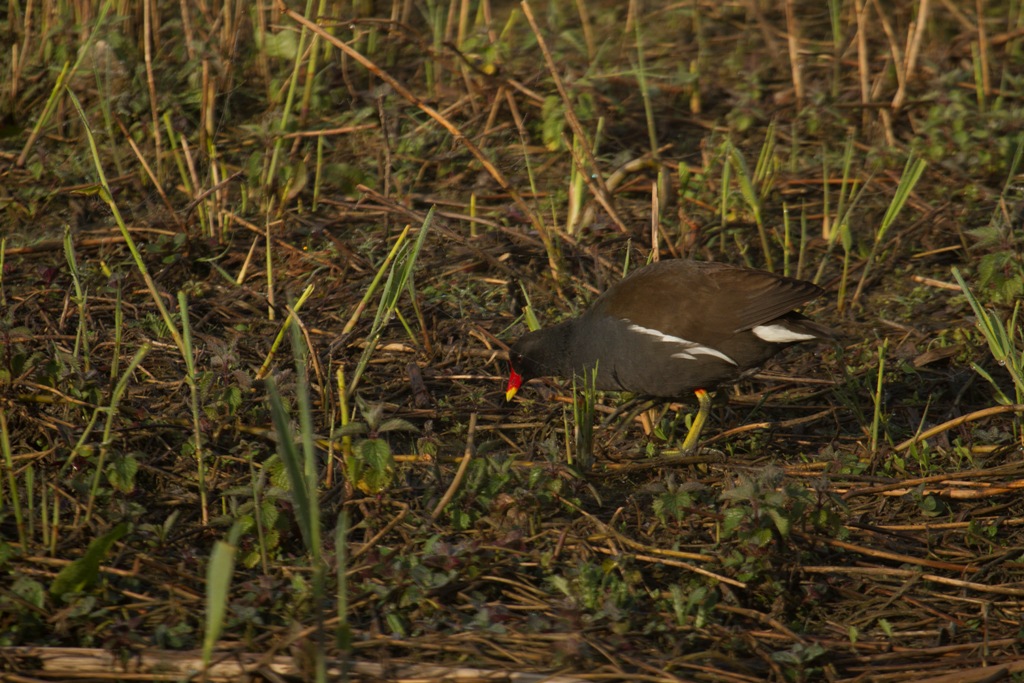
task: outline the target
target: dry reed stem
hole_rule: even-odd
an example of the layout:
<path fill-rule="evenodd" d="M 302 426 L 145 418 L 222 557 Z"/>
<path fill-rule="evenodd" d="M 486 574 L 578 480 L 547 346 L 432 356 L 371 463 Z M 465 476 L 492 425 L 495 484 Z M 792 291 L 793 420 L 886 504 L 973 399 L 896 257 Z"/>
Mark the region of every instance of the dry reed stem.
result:
<path fill-rule="evenodd" d="M 549 73 L 562 101 L 567 121 L 587 163 L 577 162 L 577 168 L 591 189 L 595 197 L 621 232 L 625 233 L 629 232 L 622 220 L 612 205 L 612 199 L 604 180 L 604 175 L 595 157 L 590 141 L 575 112 L 574 104 L 569 96 L 544 37 L 527 1 L 522 0 L 521 7 L 534 33 Z M 567 149 L 571 150 L 575 147 L 570 142 L 566 142 Z"/>
<path fill-rule="evenodd" d="M 867 0 L 854 0 L 857 30 L 856 37 L 857 70 L 860 98 L 860 103 L 864 108 L 861 118 L 861 126 L 867 129 L 869 112 L 867 107 L 872 101 L 870 86 L 870 60 L 867 36 Z"/>
<path fill-rule="evenodd" d="M 284 678 L 305 678 L 309 673 L 299 658 L 291 655 L 270 656 L 260 652 L 248 653 L 235 650 L 223 650 L 215 654 L 212 665 L 204 670 L 202 653 L 197 651 L 141 650 L 134 652 L 127 667 L 117 654 L 100 648 L 36 647 L 0 647 L 0 655 L 14 662 L 36 662 L 23 670 L 33 676 L 50 678 L 109 677 L 124 681 L 178 680 L 202 671 L 203 679 L 209 681 L 234 681 L 251 676 L 260 676 L 261 672 Z M 581 677 L 457 666 L 445 666 L 395 661 L 385 664 L 336 660 L 329 664 L 328 674 L 333 680 L 354 675 L 359 680 L 421 681 L 427 680 L 462 681 L 501 680 L 511 683 L 583 683 L 587 680 Z"/>
<path fill-rule="evenodd" d="M 929 19 L 930 0 L 921 0 L 917 9 L 917 15 L 908 28 L 908 43 L 905 62 L 902 69 L 904 76 L 900 81 L 898 90 L 892 101 L 892 108 L 897 111 L 902 109 L 907 97 L 907 89 L 913 79 L 919 56 L 923 35 Z"/>
<path fill-rule="evenodd" d="M 794 6 L 795 0 L 785 0 L 785 11 L 787 31 L 787 39 L 791 77 L 794 89 L 795 102 L 797 110 L 802 109 L 805 97 L 805 88 L 803 74 L 803 65 L 800 50 L 800 29 Z"/>
<path fill-rule="evenodd" d="M 438 502 L 431 514 L 431 519 L 435 521 L 439 518 L 445 508 L 451 501 L 465 477 L 474 451 L 474 441 L 477 419 L 477 415 L 475 412 L 470 414 L 469 424 L 467 430 L 466 445 L 464 453 L 454 478 L 442 497 Z"/>
<path fill-rule="evenodd" d="M 1024 413 L 1024 404 L 1012 404 L 992 407 L 974 411 L 968 414 L 952 419 L 928 429 L 899 444 L 894 448 L 897 452 L 906 450 L 927 439 L 964 424 L 994 416 L 1009 413 Z"/>

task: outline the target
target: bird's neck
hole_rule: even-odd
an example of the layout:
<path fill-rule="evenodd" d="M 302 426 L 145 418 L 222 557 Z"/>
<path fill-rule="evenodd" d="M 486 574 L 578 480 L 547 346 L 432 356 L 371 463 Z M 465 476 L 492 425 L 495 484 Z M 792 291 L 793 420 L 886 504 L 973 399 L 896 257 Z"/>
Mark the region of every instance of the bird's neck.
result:
<path fill-rule="evenodd" d="M 576 337 L 578 328 L 577 321 L 571 319 L 541 330 L 541 343 L 538 347 L 540 355 L 535 356 L 534 360 L 544 368 L 545 373 L 565 377 L 571 376 L 574 370 L 573 363 L 573 350 L 577 343 Z"/>

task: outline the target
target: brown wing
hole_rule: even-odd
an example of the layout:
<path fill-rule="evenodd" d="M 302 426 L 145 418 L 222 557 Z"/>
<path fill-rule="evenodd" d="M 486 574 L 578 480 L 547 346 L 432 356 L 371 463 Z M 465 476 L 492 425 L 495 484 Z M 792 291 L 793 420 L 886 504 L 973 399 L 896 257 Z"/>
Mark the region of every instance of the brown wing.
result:
<path fill-rule="evenodd" d="M 740 332 L 777 319 L 820 294 L 822 290 L 814 284 L 764 272 L 726 264 L 679 259 L 659 262 L 638 270 L 603 295 L 591 309 L 594 314 L 604 313 L 617 318 L 626 318 L 638 325 L 702 343 Z"/>

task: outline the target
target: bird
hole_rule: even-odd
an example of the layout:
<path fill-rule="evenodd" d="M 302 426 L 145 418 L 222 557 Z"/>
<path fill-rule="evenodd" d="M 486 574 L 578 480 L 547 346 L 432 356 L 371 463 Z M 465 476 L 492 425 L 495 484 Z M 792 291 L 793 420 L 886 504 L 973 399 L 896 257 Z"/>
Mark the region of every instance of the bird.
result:
<path fill-rule="evenodd" d="M 693 391 L 700 407 L 681 449 L 694 451 L 710 409 L 710 390 L 748 375 L 781 350 L 796 343 L 834 338 L 834 332 L 793 310 L 823 294 L 824 290 L 815 284 L 761 270 L 719 262 L 667 258 L 639 268 L 601 294 L 582 315 L 523 335 L 510 348 L 506 401 L 511 401 L 527 380 L 540 377 L 593 377 L 595 389 L 622 391 L 653 399 L 679 399 Z"/>

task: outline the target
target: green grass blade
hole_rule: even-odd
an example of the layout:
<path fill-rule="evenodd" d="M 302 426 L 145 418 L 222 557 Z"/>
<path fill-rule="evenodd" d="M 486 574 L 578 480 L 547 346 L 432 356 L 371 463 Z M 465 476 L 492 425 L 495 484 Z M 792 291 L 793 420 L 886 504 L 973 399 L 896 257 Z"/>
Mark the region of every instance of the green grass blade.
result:
<path fill-rule="evenodd" d="M 222 632 L 229 602 L 231 580 L 233 575 L 238 547 L 242 529 L 240 522 L 235 522 L 229 531 L 227 540 L 218 540 L 215 544 L 210 556 L 206 574 L 205 608 L 205 627 L 203 639 L 203 664 L 205 669 L 210 666 L 214 650 Z"/>

